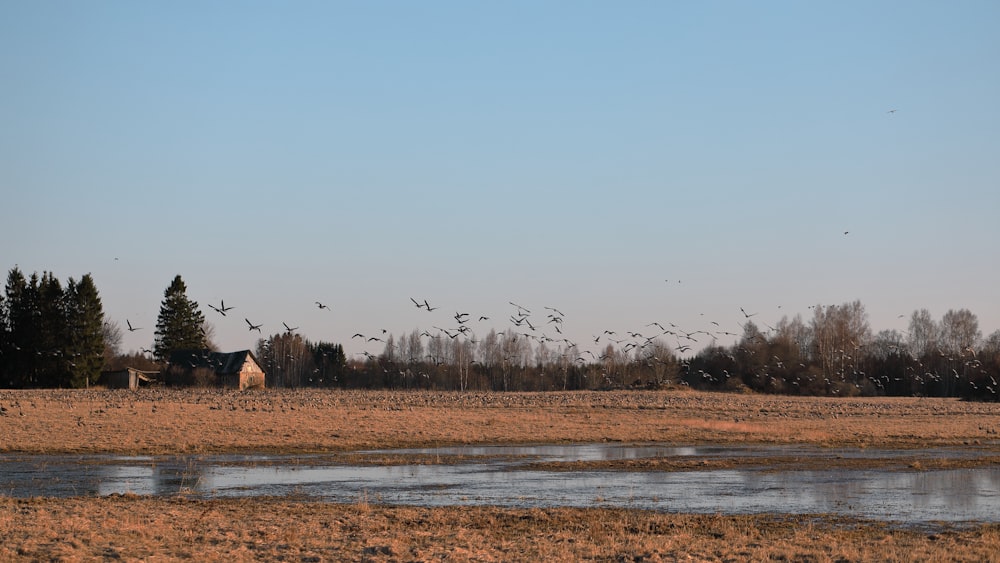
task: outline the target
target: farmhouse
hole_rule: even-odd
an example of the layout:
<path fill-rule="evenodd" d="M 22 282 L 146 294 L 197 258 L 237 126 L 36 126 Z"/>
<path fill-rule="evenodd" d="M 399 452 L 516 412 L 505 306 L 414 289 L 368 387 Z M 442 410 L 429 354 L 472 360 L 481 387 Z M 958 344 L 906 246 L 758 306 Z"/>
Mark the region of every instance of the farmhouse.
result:
<path fill-rule="evenodd" d="M 229 388 L 236 388 L 240 390 L 265 387 L 265 374 L 255 356 L 248 350 L 225 353 L 206 350 L 180 350 L 172 353 L 169 358 L 170 372 L 175 376 L 181 376 L 186 383 L 213 385 Z"/>

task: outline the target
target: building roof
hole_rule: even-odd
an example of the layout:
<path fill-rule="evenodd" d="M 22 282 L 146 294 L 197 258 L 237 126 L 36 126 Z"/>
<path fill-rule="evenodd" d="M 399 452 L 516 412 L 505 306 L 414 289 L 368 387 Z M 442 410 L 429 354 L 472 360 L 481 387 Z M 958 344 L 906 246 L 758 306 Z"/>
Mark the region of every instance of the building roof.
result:
<path fill-rule="evenodd" d="M 193 369 L 200 368 L 212 369 L 217 375 L 235 375 L 240 372 L 248 356 L 259 366 L 261 366 L 250 350 L 245 350 L 225 353 L 206 350 L 178 350 L 171 353 L 168 360 L 170 364 Z"/>

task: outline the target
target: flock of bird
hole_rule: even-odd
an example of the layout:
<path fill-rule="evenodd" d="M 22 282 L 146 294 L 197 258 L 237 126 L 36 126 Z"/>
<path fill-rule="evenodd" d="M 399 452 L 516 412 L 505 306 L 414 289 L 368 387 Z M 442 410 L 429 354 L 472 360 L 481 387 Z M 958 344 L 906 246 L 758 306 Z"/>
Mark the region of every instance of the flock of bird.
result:
<path fill-rule="evenodd" d="M 611 349 L 627 354 L 641 352 L 658 342 L 661 348 L 666 345 L 675 353 L 682 354 L 692 351 L 694 346 L 708 339 L 712 341 L 724 337 L 737 337 L 740 333 L 724 330 L 718 321 L 709 321 L 712 330 L 685 330 L 673 323 L 650 322 L 638 330 L 619 331 L 606 329 L 595 335 L 586 344 L 596 346 L 605 345 L 605 351 L 597 353 L 591 350 L 580 351 L 580 346 L 563 333 L 567 316 L 558 308 L 546 304 L 537 315 L 529 307 L 509 300 L 510 311 L 507 320 L 510 325 L 496 333 L 500 337 L 542 343 L 553 346 L 562 354 L 571 354 L 576 362 L 606 360 Z M 421 338 L 454 340 L 461 339 L 477 345 L 484 324 L 491 320 L 491 315 L 457 311 L 446 318 L 450 323 L 433 322 L 431 328 L 418 333 Z M 355 355 L 375 359 L 381 350 L 373 350 L 372 346 L 386 347 L 390 332 L 383 328 L 374 334 L 355 331 L 350 339 L 360 341 L 365 349 Z M 432 305 L 428 299 L 409 297 L 412 306 L 428 313 L 437 311 L 442 307 Z M 234 308 L 220 301 L 219 307 L 209 303 L 208 307 L 223 317 Z M 246 329 L 262 334 L 263 323 L 254 323 L 245 316 Z M 299 328 L 282 321 L 284 333 L 295 333 Z M 748 320 L 759 314 L 751 313 L 740 307 L 742 318 Z M 319 301 L 313 301 L 318 310 L 330 311 L 330 307 Z M 443 318 L 439 312 L 434 319 Z M 673 340 L 672 344 L 666 344 L 666 340 Z M 418 361 L 425 358 L 409 358 Z M 496 330 L 491 325 L 487 330 Z"/>
<path fill-rule="evenodd" d="M 542 308 L 544 316 L 536 315 L 526 306 L 510 301 L 509 327 L 497 332 L 499 336 L 515 339 L 521 338 L 538 343 L 545 343 L 560 347 L 566 353 L 576 354 L 576 361 L 583 361 L 588 357 L 595 360 L 606 359 L 606 352 L 599 355 L 591 351 L 580 352 L 577 343 L 564 335 L 566 316 L 560 309 L 547 305 Z M 617 346 L 624 353 L 645 349 L 664 337 L 674 339 L 672 350 L 681 354 L 691 351 L 700 338 L 736 337 L 738 333 L 722 330 L 718 322 L 709 322 L 718 330 L 683 330 L 675 324 L 655 321 L 645 325 L 641 330 L 616 331 L 608 329 L 594 335 L 589 343 L 599 345 L 603 342 Z M 451 325 L 440 326 L 441 322 L 435 322 L 430 329 L 419 332 L 421 337 L 431 338 L 466 339 L 474 344 L 479 342 L 476 329 L 492 319 L 489 315 L 458 311 L 450 316 Z M 385 345 L 390 331 L 384 328 L 374 335 L 355 332 L 350 340 L 359 340 L 366 345 Z M 432 306 L 426 298 L 417 299 L 410 296 L 410 301 L 415 308 L 431 313 L 439 310 L 440 306 Z M 236 308 L 220 300 L 219 305 L 208 304 L 208 308 L 224 318 Z M 263 323 L 254 322 L 248 317 L 243 317 L 247 330 L 263 335 Z M 300 328 L 281 321 L 285 333 L 294 333 Z M 376 357 L 369 348 L 356 354 L 372 359 Z M 330 311 L 330 307 L 322 302 L 314 301 L 316 309 Z M 125 319 L 129 332 L 140 331 L 142 327 L 133 326 L 130 320 Z M 743 318 L 749 319 L 757 315 L 740 308 Z M 143 353 L 152 351 L 142 348 Z"/>

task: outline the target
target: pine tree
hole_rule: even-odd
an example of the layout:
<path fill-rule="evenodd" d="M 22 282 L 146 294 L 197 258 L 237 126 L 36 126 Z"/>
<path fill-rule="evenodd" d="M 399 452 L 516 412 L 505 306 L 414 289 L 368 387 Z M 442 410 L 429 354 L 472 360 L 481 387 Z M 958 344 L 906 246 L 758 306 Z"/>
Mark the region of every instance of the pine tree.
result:
<path fill-rule="evenodd" d="M 40 387 L 66 387 L 70 378 L 69 370 L 71 359 L 67 356 L 70 333 L 66 322 L 67 316 L 65 293 L 59 280 L 50 272 L 44 272 L 37 285 L 38 302 L 36 331 L 34 345 L 35 350 L 34 373 L 34 384 Z"/>
<path fill-rule="evenodd" d="M 3 295 L 0 295 L 0 386 L 9 386 L 8 373 L 8 367 L 7 363 L 10 358 L 9 354 L 11 350 L 9 343 L 9 333 L 8 322 L 9 316 L 6 303 Z"/>
<path fill-rule="evenodd" d="M 7 304 L 6 308 L 7 338 L 6 348 L 4 352 L 5 359 L 4 364 L 3 385 L 13 388 L 19 388 L 26 385 L 28 378 L 27 371 L 30 340 L 30 330 L 33 326 L 32 319 L 33 303 L 30 303 L 30 294 L 27 281 L 21 271 L 16 267 L 9 272 L 5 288 Z"/>
<path fill-rule="evenodd" d="M 97 289 L 90 274 L 85 274 L 78 283 L 70 278 L 67 289 L 67 324 L 70 330 L 69 349 L 70 360 L 69 379 L 65 383 L 71 387 L 83 387 L 99 378 L 104 359 L 104 317 L 102 303 Z"/>
<path fill-rule="evenodd" d="M 155 356 L 161 361 L 168 359 L 171 353 L 176 350 L 193 349 L 205 349 L 208 345 L 203 328 L 204 316 L 198 308 L 197 302 L 191 301 L 186 295 L 186 285 L 178 274 L 165 291 L 165 298 L 161 306 L 156 326 L 154 352 Z"/>

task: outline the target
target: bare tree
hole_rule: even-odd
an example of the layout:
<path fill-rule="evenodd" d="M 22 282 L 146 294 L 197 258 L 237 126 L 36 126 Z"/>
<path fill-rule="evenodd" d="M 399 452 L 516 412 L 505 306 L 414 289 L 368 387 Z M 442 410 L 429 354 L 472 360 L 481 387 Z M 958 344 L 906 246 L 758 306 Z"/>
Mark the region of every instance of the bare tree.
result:
<path fill-rule="evenodd" d="M 214 351 L 218 351 L 218 347 L 215 341 L 215 325 L 207 321 L 206 321 L 202 323 L 202 331 L 204 339 L 205 348 Z"/>
<path fill-rule="evenodd" d="M 112 363 L 121 353 L 121 345 L 123 338 L 123 333 L 119 323 L 105 319 L 102 325 L 102 331 L 104 343 L 103 361 L 106 370 Z"/>
<path fill-rule="evenodd" d="M 658 338 L 651 342 L 646 351 L 645 360 L 649 364 L 654 380 L 655 385 L 659 386 L 670 383 L 670 377 L 676 373 L 678 364 L 677 359 L 667 343 Z"/>
<path fill-rule="evenodd" d="M 835 375 L 844 380 L 849 373 L 856 379 L 859 359 L 864 347 L 870 342 L 871 332 L 864 307 L 859 300 L 838 306 L 815 306 L 812 328 L 818 357 L 824 375 L 829 378 Z"/>
<path fill-rule="evenodd" d="M 403 357 L 408 364 L 421 363 L 424 359 L 424 348 L 420 334 L 416 328 L 408 335 L 404 335 L 400 344 Z"/>
<path fill-rule="evenodd" d="M 938 329 L 936 324 L 931 315 L 927 309 L 921 309 L 913 312 L 910 319 L 907 340 L 909 350 L 914 357 L 919 358 L 923 358 L 937 347 Z"/>
<path fill-rule="evenodd" d="M 962 356 L 969 354 L 977 347 L 982 336 L 979 330 L 977 317 L 967 309 L 961 309 L 957 311 L 951 310 L 944 314 L 940 323 L 940 343 L 943 353 L 948 354 Z"/>
<path fill-rule="evenodd" d="M 274 334 L 267 339 L 258 341 L 256 354 L 268 374 L 268 385 L 275 387 L 300 387 L 306 382 L 314 366 L 313 359 L 306 340 L 299 334 L 286 332 L 279 334 Z"/>

